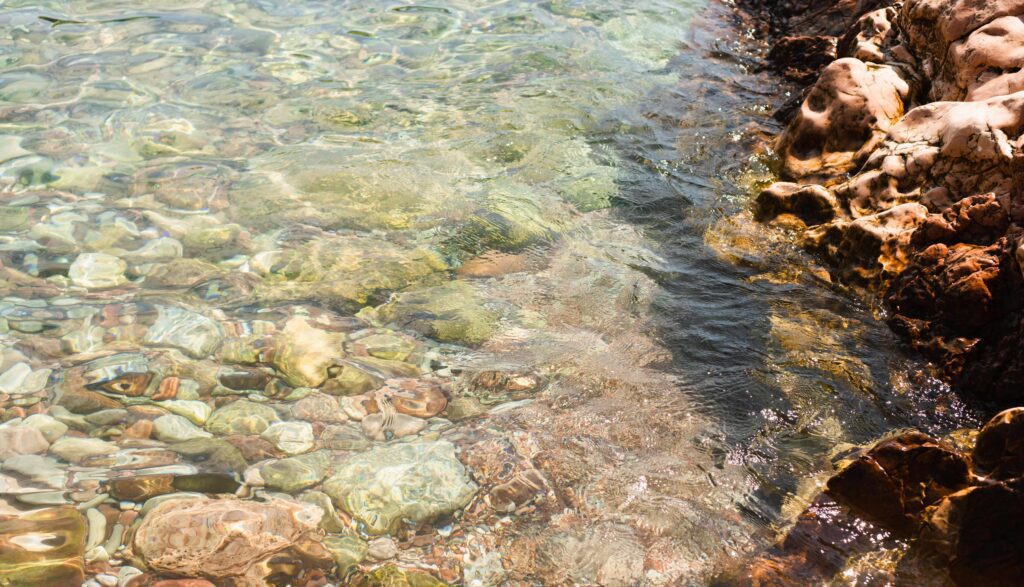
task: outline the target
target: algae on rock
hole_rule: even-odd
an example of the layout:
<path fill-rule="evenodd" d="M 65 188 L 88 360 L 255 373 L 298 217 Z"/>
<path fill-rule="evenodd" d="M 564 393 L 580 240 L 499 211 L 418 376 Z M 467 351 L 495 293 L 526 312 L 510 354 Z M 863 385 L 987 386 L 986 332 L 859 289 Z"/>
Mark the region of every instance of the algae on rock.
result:
<path fill-rule="evenodd" d="M 374 318 L 382 324 L 394 323 L 404 328 L 410 328 L 439 341 L 475 345 L 483 343 L 493 335 L 497 328 L 497 323 L 501 316 L 500 312 L 490 308 L 481 294 L 469 283 L 462 281 L 452 281 L 438 286 L 401 293 L 390 302 L 375 309 L 366 311 L 364 315 Z"/>

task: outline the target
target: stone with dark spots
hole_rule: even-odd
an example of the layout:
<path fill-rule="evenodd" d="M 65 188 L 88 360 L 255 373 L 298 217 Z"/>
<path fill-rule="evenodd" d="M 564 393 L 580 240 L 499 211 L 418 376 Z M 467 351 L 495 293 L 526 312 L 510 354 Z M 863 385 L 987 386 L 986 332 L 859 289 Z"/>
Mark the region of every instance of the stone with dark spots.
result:
<path fill-rule="evenodd" d="M 910 92 L 910 87 L 898 70 L 887 66 L 869 65 L 855 58 L 842 58 L 829 64 L 809 91 L 798 114 L 779 137 L 775 147 L 781 159 L 781 175 L 783 179 L 807 181 L 817 180 L 830 181 L 844 173 L 856 170 L 883 140 L 889 130 L 904 114 L 904 103 Z"/>

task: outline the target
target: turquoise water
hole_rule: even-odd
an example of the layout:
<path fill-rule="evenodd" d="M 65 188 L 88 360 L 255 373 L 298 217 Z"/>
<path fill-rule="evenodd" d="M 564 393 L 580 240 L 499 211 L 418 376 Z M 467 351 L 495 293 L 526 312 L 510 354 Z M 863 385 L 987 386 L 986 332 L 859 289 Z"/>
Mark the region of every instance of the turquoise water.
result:
<path fill-rule="evenodd" d="M 0 456 L 0 582 L 70 584 L 139 574 L 295 584 L 319 580 L 384 584 L 387 573 L 418 582 L 655 585 L 700 582 L 769 543 L 829 476 L 831 456 L 901 425 L 942 433 L 971 421 L 970 414 L 904 356 L 872 311 L 825 281 L 782 235 L 756 227 L 744 211 L 751 193 L 772 176 L 763 138 L 778 130 L 770 112 L 788 90 L 758 70 L 759 41 L 730 24 L 725 6 L 673 1 L 217 2 L 7 2 L 0 5 L 0 346 L 0 432 L 8 447 Z M 302 552 L 252 549 L 186 568 L 176 549 L 214 550 L 215 508 L 199 494 L 292 511 L 320 519 L 300 541 L 289 524 L 245 531 L 315 544 Z M 173 494 L 196 504 L 181 516 L 181 540 L 166 531 L 151 499 Z"/>

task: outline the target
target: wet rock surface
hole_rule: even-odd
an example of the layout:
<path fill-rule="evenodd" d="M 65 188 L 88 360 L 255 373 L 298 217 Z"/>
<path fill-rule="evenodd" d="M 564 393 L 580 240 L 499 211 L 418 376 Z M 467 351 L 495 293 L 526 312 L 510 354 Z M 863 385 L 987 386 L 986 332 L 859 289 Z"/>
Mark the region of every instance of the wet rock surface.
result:
<path fill-rule="evenodd" d="M 1015 584 L 1021 575 L 1020 553 L 1024 543 L 1020 524 L 1024 519 L 1024 500 L 1021 456 L 1014 432 L 1020 426 L 1021 409 L 1011 409 L 997 415 L 984 426 L 972 451 L 967 452 L 918 432 L 906 432 L 882 441 L 856 457 L 828 480 L 825 492 L 816 498 L 774 548 L 756 558 L 747 568 L 722 577 L 725 582 L 760 585 L 829 580 L 855 568 L 855 558 L 888 550 L 892 563 L 883 575 L 886 580 L 907 584 L 978 585 L 993 583 Z M 899 539 L 908 541 L 909 547 L 899 547 Z"/>
<path fill-rule="evenodd" d="M 782 179 L 798 183 L 773 185 L 759 197 L 759 218 L 793 226 L 789 218 L 797 216 L 803 245 L 830 260 L 840 278 L 883 294 L 893 327 L 936 364 L 960 388 L 1003 408 L 1021 401 L 1021 346 L 1010 342 L 1020 334 L 1022 274 L 1017 252 L 1021 233 L 1020 184 L 1021 87 L 1017 80 L 1024 38 L 1018 33 L 1022 8 L 1012 3 L 922 0 L 885 6 L 849 6 L 863 16 L 843 31 L 837 59 L 825 66 L 805 97 L 796 116 L 777 140 Z M 813 12 L 807 17 L 791 16 L 784 26 L 809 27 L 825 15 Z"/>
<path fill-rule="evenodd" d="M 1021 122 L 1024 105 L 1020 75 L 1024 5 L 1018 2 L 975 2 L 968 0 L 914 0 L 897 3 L 843 3 L 801 14 L 802 3 L 758 3 L 777 12 L 776 33 L 818 35 L 825 29 L 838 38 L 836 60 L 824 65 L 777 142 L 781 181 L 765 188 L 756 199 L 755 218 L 794 231 L 798 242 L 824 259 L 841 282 L 880 296 L 892 328 L 935 365 L 939 374 L 989 413 L 1021 403 L 1022 261 Z M 722 577 L 727 582 L 765 585 L 812 581 L 837 581 L 844 577 L 900 584 L 977 585 L 1020 582 L 1024 542 L 1021 537 L 1021 408 L 996 413 L 979 431 L 940 440 L 918 432 L 903 432 L 858 453 L 835 473 L 774 548 L 758 557 L 750 567 Z M 782 36 L 771 55 L 780 73 L 807 84 L 828 35 L 806 43 L 808 68 L 800 72 L 793 54 L 801 37 Z"/>

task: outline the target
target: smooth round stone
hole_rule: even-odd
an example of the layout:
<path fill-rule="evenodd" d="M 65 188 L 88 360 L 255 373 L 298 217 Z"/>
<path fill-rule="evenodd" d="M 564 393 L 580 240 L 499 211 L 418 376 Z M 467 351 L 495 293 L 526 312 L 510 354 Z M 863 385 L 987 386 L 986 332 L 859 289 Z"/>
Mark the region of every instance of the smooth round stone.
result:
<path fill-rule="evenodd" d="M 214 410 L 205 425 L 206 429 L 215 434 L 220 436 L 261 434 L 272 424 L 280 421 L 278 414 L 274 409 L 266 405 L 246 400 L 239 400 Z"/>
<path fill-rule="evenodd" d="M 315 444 L 312 425 L 307 422 L 280 422 L 270 425 L 260 436 L 270 442 L 278 449 L 287 454 L 294 455 L 303 453 L 312 449 Z"/>
<path fill-rule="evenodd" d="M 115 256 L 102 253 L 84 253 L 79 255 L 71 265 L 68 274 L 73 284 L 88 288 L 106 288 L 115 287 L 124 284 L 127 280 L 124 274 L 127 268 L 126 262 Z"/>
<path fill-rule="evenodd" d="M 64 435 L 68 431 L 68 426 L 54 418 L 45 414 L 34 414 L 25 419 L 22 425 L 34 428 L 40 431 L 47 441 L 52 443 Z"/>
<path fill-rule="evenodd" d="M 159 402 L 156 405 L 172 413 L 186 418 L 195 424 L 202 425 L 207 421 L 212 412 L 212 408 L 204 402 L 192 400 L 168 400 Z"/>
<path fill-rule="evenodd" d="M 401 361 L 405 361 L 416 347 L 415 340 L 395 334 L 383 333 L 375 333 L 358 339 L 357 343 L 365 349 L 370 355 L 381 359 Z"/>
<path fill-rule="evenodd" d="M 67 471 L 58 465 L 58 460 L 40 455 L 21 455 L 7 458 L 0 463 L 0 470 L 9 473 L 15 473 L 27 479 L 37 486 L 41 485 L 53 489 L 63 489 L 67 478 Z"/>
<path fill-rule="evenodd" d="M 91 427 L 82 414 L 73 413 L 61 405 L 54 405 L 49 408 L 49 414 L 58 421 L 72 429 L 83 431 L 88 431 Z"/>
<path fill-rule="evenodd" d="M 172 445 L 170 449 L 181 455 L 184 459 L 200 463 L 205 471 L 225 473 L 235 473 L 243 471 L 247 467 L 247 462 L 238 448 L 223 439 L 211 438 L 197 438 Z"/>
<path fill-rule="evenodd" d="M 210 433 L 199 428 L 189 420 L 181 416 L 171 414 L 157 418 L 154 422 L 154 436 L 159 440 L 166 442 L 177 442 L 199 438 L 208 438 L 212 436 Z"/>
<path fill-rule="evenodd" d="M 128 411 L 120 408 L 116 408 L 98 411 L 85 415 L 85 421 L 94 426 L 99 427 L 110 426 L 122 423 L 128 416 Z"/>
<path fill-rule="evenodd" d="M 32 372 L 31 368 L 27 363 L 21 362 L 12 366 L 0 375 L 0 392 L 8 394 L 20 393 L 22 385 Z"/>
<path fill-rule="evenodd" d="M 323 545 L 329 551 L 337 566 L 339 576 L 345 576 L 349 570 L 363 561 L 366 557 L 368 548 L 366 542 L 350 532 L 340 534 L 330 534 L 323 539 Z"/>
<path fill-rule="evenodd" d="M 388 560 L 394 558 L 398 555 L 398 548 L 394 540 L 388 536 L 374 539 L 368 543 L 367 555 L 372 559 L 379 561 Z"/>
<path fill-rule="evenodd" d="M 294 387 L 318 387 L 328 378 L 328 367 L 333 366 L 342 356 L 342 339 L 340 335 L 315 328 L 305 319 L 297 316 L 289 320 L 280 334 L 274 341 L 275 349 L 272 360 L 273 365 L 288 383 Z"/>
<path fill-rule="evenodd" d="M 347 417 L 340 407 L 335 397 L 320 393 L 313 393 L 292 404 L 291 412 L 294 418 L 311 422 L 339 423 L 347 421 Z"/>
<path fill-rule="evenodd" d="M 265 464 L 259 469 L 266 487 L 287 493 L 294 493 L 319 483 L 326 476 L 330 461 L 330 451 L 317 451 L 310 453 L 269 462 Z"/>
<path fill-rule="evenodd" d="M 212 354 L 220 344 L 224 336 L 220 324 L 205 316 L 182 308 L 171 306 L 159 306 L 158 311 L 158 318 L 147 331 L 143 341 L 146 345 L 175 347 L 195 358 L 204 358 Z"/>
<path fill-rule="evenodd" d="M 0 427 L 0 459 L 5 459 L 13 456 L 35 454 L 46 452 L 50 445 L 41 431 L 33 427 L 22 425 L 10 426 Z"/>
<path fill-rule="evenodd" d="M 343 532 L 346 528 L 345 523 L 338 514 L 329 496 L 323 492 L 317 491 L 306 491 L 298 497 L 300 501 L 313 504 L 320 508 L 324 512 L 320 522 L 320 528 L 326 532 L 331 533 Z"/>
<path fill-rule="evenodd" d="M 145 574 L 139 569 L 132 566 L 123 566 L 118 569 L 117 577 L 118 579 L 118 585 L 125 587 L 136 577 Z"/>
<path fill-rule="evenodd" d="M 104 538 L 106 533 L 107 523 L 106 517 L 99 511 L 94 508 L 89 508 L 86 512 L 86 516 L 88 524 L 88 530 L 85 550 L 88 551 L 102 544 Z"/>
<path fill-rule="evenodd" d="M 136 262 L 143 261 L 150 262 L 165 261 L 169 261 L 183 256 L 183 246 L 178 240 L 168 237 L 160 237 L 155 239 L 148 241 L 141 247 L 130 253 L 130 258 Z"/>
<path fill-rule="evenodd" d="M 368 533 L 385 534 L 397 530 L 403 519 L 417 523 L 429 521 L 439 516 L 451 514 L 465 506 L 478 488 L 456 456 L 455 446 L 448 441 L 432 441 L 378 447 L 348 458 L 336 466 L 335 473 L 323 484 L 323 491 L 329 495 L 338 506 L 362 522 Z"/>
<path fill-rule="evenodd" d="M 87 562 L 97 562 L 101 563 L 106 562 L 110 559 L 110 553 L 102 546 L 98 546 L 85 552 L 84 559 Z"/>
<path fill-rule="evenodd" d="M 48 492 L 38 492 L 19 494 L 14 496 L 17 501 L 26 504 L 38 506 L 46 506 L 63 505 L 71 503 L 64 491 L 50 491 Z"/>

